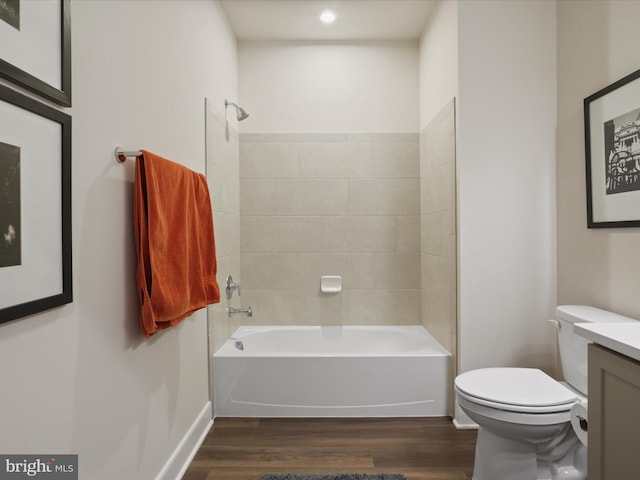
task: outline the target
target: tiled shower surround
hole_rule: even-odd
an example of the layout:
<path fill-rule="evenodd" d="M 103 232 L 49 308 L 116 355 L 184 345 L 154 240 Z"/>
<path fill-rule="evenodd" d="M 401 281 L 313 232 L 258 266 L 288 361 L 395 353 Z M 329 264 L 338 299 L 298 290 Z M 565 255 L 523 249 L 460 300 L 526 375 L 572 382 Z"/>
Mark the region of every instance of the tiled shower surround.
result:
<path fill-rule="evenodd" d="M 320 325 L 343 324 L 421 324 L 421 260 L 419 150 L 419 134 L 384 134 L 240 134 L 240 256 L 243 306 L 252 305 L 254 317 L 233 317 L 230 330 L 241 324 L 305 324 Z M 319 288 L 321 275 L 341 275 L 344 289 L 339 293 L 322 293 Z"/>
<path fill-rule="evenodd" d="M 239 179 L 239 138 L 234 128 L 226 124 L 223 114 L 215 108 L 208 99 L 206 105 L 206 173 L 210 191 L 213 210 L 216 246 L 217 278 L 221 293 L 221 303 L 208 306 L 208 317 L 211 355 L 230 337 L 227 309 L 229 304 L 225 296 L 225 279 L 230 273 L 236 282 L 240 282 L 240 222 Z M 239 306 L 238 299 L 233 298 L 233 306 Z"/>
<path fill-rule="evenodd" d="M 422 314 L 423 324 L 438 341 L 453 354 L 456 362 L 457 302 L 456 206 L 455 157 L 455 103 L 452 99 L 422 131 L 420 137 L 421 209 Z"/>
<path fill-rule="evenodd" d="M 347 324 L 422 324 L 456 357 L 455 105 L 453 100 L 418 134 L 241 134 L 226 126 L 223 115 L 209 105 L 207 111 L 207 171 L 214 209 L 219 282 L 223 295 L 220 304 L 209 306 L 209 329 L 213 354 L 239 325 L 297 324 L 318 325 Z M 230 303 L 236 308 L 252 306 L 254 317 L 226 315 L 229 303 L 224 296 L 224 280 L 229 273 L 242 286 L 242 296 L 234 295 Z M 321 275 L 342 275 L 343 291 L 334 295 L 320 292 Z"/>

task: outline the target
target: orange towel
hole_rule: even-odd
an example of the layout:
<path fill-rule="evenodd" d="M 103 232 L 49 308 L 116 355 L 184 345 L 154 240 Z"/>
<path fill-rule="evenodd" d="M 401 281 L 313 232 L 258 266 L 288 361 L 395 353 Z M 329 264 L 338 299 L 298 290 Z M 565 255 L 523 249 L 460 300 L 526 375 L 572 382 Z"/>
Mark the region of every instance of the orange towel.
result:
<path fill-rule="evenodd" d="M 213 218 L 209 193 L 205 177 L 178 164 L 143 150 L 142 155 L 136 161 L 134 192 L 134 226 L 136 251 L 138 259 L 136 276 L 141 309 L 140 322 L 143 334 L 148 338 L 160 330 L 177 325 L 183 319 L 197 310 L 220 300 L 219 288 L 216 279 L 217 271 L 214 238 Z"/>

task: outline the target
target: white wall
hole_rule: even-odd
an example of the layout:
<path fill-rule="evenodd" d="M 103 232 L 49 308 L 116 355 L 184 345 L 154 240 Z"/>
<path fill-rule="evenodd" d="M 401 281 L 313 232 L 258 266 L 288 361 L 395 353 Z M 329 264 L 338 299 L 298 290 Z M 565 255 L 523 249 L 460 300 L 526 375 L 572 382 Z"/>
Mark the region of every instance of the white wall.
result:
<path fill-rule="evenodd" d="M 420 130 L 421 132 L 451 99 L 458 96 L 458 3 L 454 1 L 445 1 L 438 4 L 426 26 L 420 42 L 419 59 L 420 117 Z"/>
<path fill-rule="evenodd" d="M 117 144 L 133 149 L 146 148 L 203 173 L 205 165 L 204 96 L 221 103 L 237 94 L 235 41 L 216 2 L 172 2 L 144 1 L 72 1 L 73 59 L 73 215 L 74 304 L 0 326 L 0 381 L 2 385 L 0 450 L 4 453 L 79 453 L 80 478 L 96 480 L 139 480 L 155 478 L 208 403 L 206 310 L 199 311 L 180 325 L 145 341 L 138 326 L 132 215 L 133 160 L 119 166 L 111 154 Z"/>
<path fill-rule="evenodd" d="M 558 302 L 563 303 L 584 303 L 607 309 L 636 318 L 640 318 L 640 298 L 637 293 L 640 282 L 640 257 L 636 254 L 640 236 L 639 228 L 613 229 L 586 229 L 585 160 L 583 114 L 583 99 L 638 69 L 640 65 L 640 50 L 629 47 L 637 42 L 635 32 L 640 13 L 640 3 L 624 1 L 593 2 L 589 1 L 572 2 L 558 2 L 558 270 Z"/>
<path fill-rule="evenodd" d="M 418 42 L 354 42 L 350 43 L 240 42 L 238 59 L 240 104 L 252 115 L 241 124 L 241 133 L 379 133 L 416 132 L 418 128 Z"/>
<path fill-rule="evenodd" d="M 555 2 L 460 1 L 458 7 L 459 85 L 457 167 L 458 165 L 460 371 L 489 366 L 529 366 L 553 371 L 555 347 L 552 330 L 545 321 L 553 315 L 556 298 L 555 240 L 555 167 L 556 83 Z"/>

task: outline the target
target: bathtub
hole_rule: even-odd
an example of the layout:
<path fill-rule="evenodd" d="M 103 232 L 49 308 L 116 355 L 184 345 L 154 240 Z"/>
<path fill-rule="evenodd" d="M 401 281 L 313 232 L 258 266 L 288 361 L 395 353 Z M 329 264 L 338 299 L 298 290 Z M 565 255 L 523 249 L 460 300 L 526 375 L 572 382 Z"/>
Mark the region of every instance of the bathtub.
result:
<path fill-rule="evenodd" d="M 449 416 L 450 374 L 450 354 L 421 326 L 279 326 L 263 327 L 240 327 L 233 335 L 214 355 L 214 411 L 216 416 L 270 417 Z"/>

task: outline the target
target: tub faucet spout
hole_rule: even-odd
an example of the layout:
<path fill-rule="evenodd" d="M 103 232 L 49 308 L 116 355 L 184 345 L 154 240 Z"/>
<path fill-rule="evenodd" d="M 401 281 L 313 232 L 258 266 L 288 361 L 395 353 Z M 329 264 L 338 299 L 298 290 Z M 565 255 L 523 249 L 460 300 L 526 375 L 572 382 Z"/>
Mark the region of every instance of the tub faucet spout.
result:
<path fill-rule="evenodd" d="M 229 307 L 228 312 L 229 318 L 233 315 L 239 314 L 243 314 L 247 316 L 248 317 L 252 317 L 253 313 L 251 307 L 249 307 L 245 309 L 238 309 L 231 307 Z"/>

